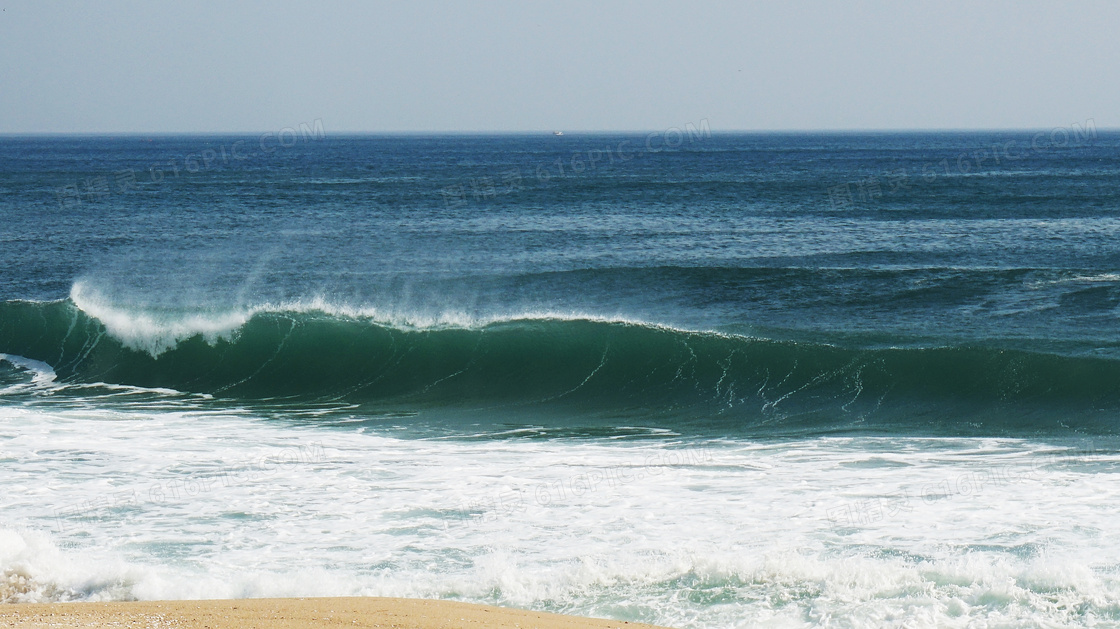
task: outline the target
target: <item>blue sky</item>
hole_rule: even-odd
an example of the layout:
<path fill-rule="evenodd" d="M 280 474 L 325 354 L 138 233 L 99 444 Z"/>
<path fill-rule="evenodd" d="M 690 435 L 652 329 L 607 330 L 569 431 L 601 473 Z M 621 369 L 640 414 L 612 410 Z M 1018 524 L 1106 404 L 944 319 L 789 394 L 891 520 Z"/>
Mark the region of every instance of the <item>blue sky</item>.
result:
<path fill-rule="evenodd" d="M 1092 120 L 1098 128 L 1120 126 L 1120 2 L 692 2 L 527 2 L 165 2 L 0 0 L 0 133 L 268 131 L 321 119 L 326 132 L 621 130 L 662 129 L 707 120 L 713 130 L 1045 128 Z"/>

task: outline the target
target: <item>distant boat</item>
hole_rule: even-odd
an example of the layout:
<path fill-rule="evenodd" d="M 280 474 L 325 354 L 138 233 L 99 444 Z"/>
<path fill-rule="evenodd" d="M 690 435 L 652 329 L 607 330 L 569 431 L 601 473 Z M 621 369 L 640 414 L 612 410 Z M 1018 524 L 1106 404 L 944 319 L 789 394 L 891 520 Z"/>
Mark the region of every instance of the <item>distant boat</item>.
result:
<path fill-rule="evenodd" d="M 555 136 L 560 136 L 564 135 L 562 131 L 554 131 L 553 134 Z"/>

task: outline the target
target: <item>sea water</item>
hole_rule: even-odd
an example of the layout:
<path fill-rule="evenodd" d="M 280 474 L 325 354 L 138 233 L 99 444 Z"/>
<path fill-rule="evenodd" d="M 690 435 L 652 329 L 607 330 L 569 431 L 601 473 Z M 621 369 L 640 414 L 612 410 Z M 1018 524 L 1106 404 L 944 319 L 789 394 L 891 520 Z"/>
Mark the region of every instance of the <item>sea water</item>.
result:
<path fill-rule="evenodd" d="M 864 134 L 713 134 L 703 123 L 649 134 L 344 137 L 314 131 L 246 136 L 5 137 L 0 142 L 0 597 L 5 602 L 357 595 L 444 598 L 687 627 L 1120 626 L 1120 476 L 1120 334 L 1120 137 L 1088 122 L 1039 132 Z"/>

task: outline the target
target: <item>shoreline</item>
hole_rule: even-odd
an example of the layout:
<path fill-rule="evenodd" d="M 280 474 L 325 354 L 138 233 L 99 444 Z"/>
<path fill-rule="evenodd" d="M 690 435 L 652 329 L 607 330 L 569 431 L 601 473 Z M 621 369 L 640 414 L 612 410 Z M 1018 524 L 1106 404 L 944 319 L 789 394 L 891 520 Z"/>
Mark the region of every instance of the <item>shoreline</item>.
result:
<path fill-rule="evenodd" d="M 370 597 L 341 597 L 337 598 L 292 598 L 107 602 L 23 603 L 0 605 L 0 627 L 84 627 L 218 629 L 252 628 L 385 627 L 428 629 L 475 628 L 542 629 L 611 628 L 660 629 L 652 625 L 624 621 L 589 618 L 444 600 Z"/>

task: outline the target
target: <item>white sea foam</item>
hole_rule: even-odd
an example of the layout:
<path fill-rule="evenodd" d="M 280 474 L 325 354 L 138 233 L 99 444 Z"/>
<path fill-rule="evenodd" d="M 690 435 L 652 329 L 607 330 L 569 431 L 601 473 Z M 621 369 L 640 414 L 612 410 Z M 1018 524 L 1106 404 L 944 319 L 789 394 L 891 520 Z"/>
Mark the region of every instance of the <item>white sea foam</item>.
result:
<path fill-rule="evenodd" d="M 82 282 L 77 282 L 71 287 L 70 298 L 79 309 L 100 321 L 106 327 L 107 331 L 129 348 L 144 351 L 156 356 L 172 348 L 183 340 L 195 336 L 201 336 L 212 344 L 220 339 L 230 339 L 251 317 L 253 312 L 240 310 L 212 313 L 156 313 L 148 311 L 124 309 L 111 303 Z"/>
<path fill-rule="evenodd" d="M 57 377 L 52 367 L 48 363 L 19 356 L 0 353 L 0 361 L 5 361 L 21 369 L 31 372 L 33 376 L 30 384 L 35 387 L 47 387 L 53 384 Z"/>
<path fill-rule="evenodd" d="M 0 563 L 5 600 L 82 600 L 337 595 L 426 596 L 505 604 L 691 627 L 779 626 L 917 627 L 1114 625 L 1120 614 L 1120 545 L 1114 538 L 1120 488 L 1110 477 L 1120 459 L 1107 442 L 1099 449 L 1008 439 L 829 438 L 780 443 L 733 440 L 690 442 L 673 435 L 627 439 L 415 439 L 393 428 L 332 429 L 184 406 L 172 407 L 57 409 L 0 406 L 0 455 L 4 485 Z"/>
<path fill-rule="evenodd" d="M 1038 288 L 1047 286 L 1068 284 L 1075 283 L 1111 283 L 1120 282 L 1120 273 L 1105 272 L 1089 275 L 1076 275 L 1060 277 L 1056 279 L 1036 280 L 1027 282 L 1026 286 L 1030 288 Z"/>
<path fill-rule="evenodd" d="M 1071 278 L 1071 281 L 1088 282 L 1106 282 L 1111 283 L 1116 282 L 1120 282 L 1120 274 L 1114 273 L 1100 273 L 1102 274 L 1089 275 L 1087 276 L 1081 275 Z"/>
<path fill-rule="evenodd" d="M 404 330 L 477 329 L 498 324 L 534 321 L 582 321 L 641 326 L 689 333 L 724 334 L 716 331 L 688 329 L 621 316 L 609 316 L 577 311 L 539 310 L 519 310 L 503 312 L 475 313 L 454 309 L 429 311 L 372 305 L 352 305 L 330 301 L 321 297 L 209 311 L 163 311 L 117 305 L 81 281 L 71 287 L 70 299 L 81 311 L 103 323 L 108 333 L 128 347 L 157 357 L 189 338 L 200 337 L 210 344 L 234 339 L 245 324 L 256 315 L 266 313 L 298 315 L 317 314 L 362 321 Z"/>
<path fill-rule="evenodd" d="M 0 362 L 6 362 L 19 369 L 30 373 L 31 377 L 28 381 L 15 383 L 0 389 L 0 395 L 24 394 L 30 392 L 41 392 L 57 388 L 56 382 L 57 378 L 56 374 L 51 366 L 44 362 L 19 356 L 0 353 Z"/>
<path fill-rule="evenodd" d="M 69 383 L 59 382 L 55 371 L 50 365 L 44 362 L 19 356 L 0 353 L 0 361 L 6 362 L 32 374 L 29 381 L 11 385 L 0 390 L 0 394 L 11 395 L 19 393 L 38 392 L 56 393 L 64 391 L 95 390 L 103 393 L 107 396 L 140 395 L 154 395 L 164 397 L 188 397 L 200 399 L 213 399 L 211 394 L 187 393 L 161 387 L 145 387 L 101 382 L 79 383 Z"/>
<path fill-rule="evenodd" d="M 713 545 L 700 550 L 695 542 L 684 542 L 678 550 L 616 551 L 607 556 L 581 556 L 553 564 L 538 562 L 507 549 L 495 549 L 476 556 L 470 571 L 454 573 L 418 568 L 371 573 L 306 566 L 286 571 L 214 565 L 208 570 L 170 565 L 144 565 L 103 557 L 94 562 L 87 550 L 59 550 L 38 533 L 0 530 L 0 560 L 5 568 L 0 587 L 0 600 L 7 602 L 90 601 L 322 596 L 385 596 L 446 598 L 654 622 L 673 627 L 795 627 L 840 625 L 850 627 L 934 627 L 1082 625 L 1108 621 L 1115 612 L 1120 583 L 1115 576 L 1095 572 L 1076 562 L 1046 558 L 1016 561 L 981 554 L 914 562 L 896 558 L 874 558 L 856 555 L 827 556 L 790 550 L 776 550 L 750 554 L 730 553 Z M 718 601 L 706 606 L 698 601 L 713 597 Z"/>
<path fill-rule="evenodd" d="M 46 533 L 34 530 L 0 527 L 0 603 L 32 603 L 82 600 L 91 601 L 127 600 L 134 597 L 132 593 L 134 585 L 151 577 L 152 571 L 125 564 L 95 552 L 65 552 L 53 544 Z"/>

